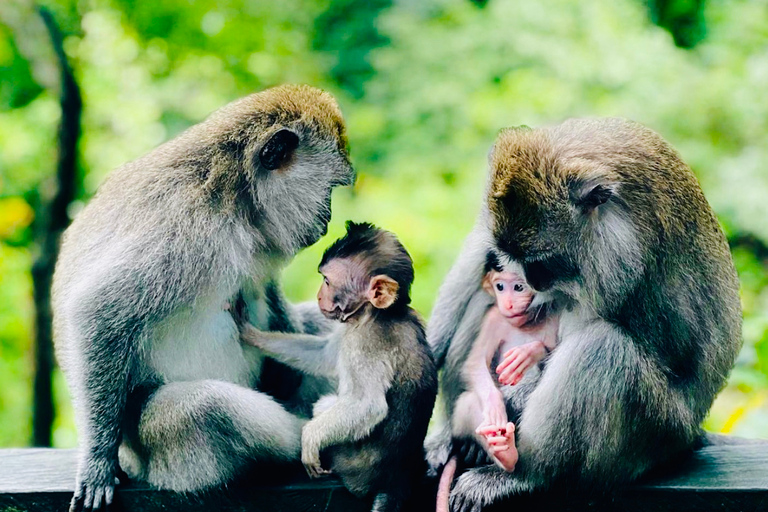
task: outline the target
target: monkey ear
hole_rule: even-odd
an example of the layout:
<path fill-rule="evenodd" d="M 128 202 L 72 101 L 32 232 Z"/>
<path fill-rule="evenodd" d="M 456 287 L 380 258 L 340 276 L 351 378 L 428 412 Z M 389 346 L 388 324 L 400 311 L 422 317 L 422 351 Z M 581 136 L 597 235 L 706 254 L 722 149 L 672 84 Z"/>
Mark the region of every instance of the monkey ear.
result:
<path fill-rule="evenodd" d="M 579 205 L 584 212 L 589 212 L 608 201 L 613 196 L 614 192 L 609 186 L 601 185 L 597 185 L 579 200 Z"/>
<path fill-rule="evenodd" d="M 280 129 L 268 139 L 259 152 L 259 161 L 262 167 L 268 170 L 275 170 L 282 166 L 285 161 L 289 158 L 293 151 L 298 146 L 299 140 L 298 135 L 289 129 Z"/>
<path fill-rule="evenodd" d="M 392 305 L 396 300 L 399 287 L 398 283 L 393 279 L 385 275 L 378 275 L 371 278 L 368 294 L 368 298 L 372 305 L 379 309 L 386 309 Z"/>
<path fill-rule="evenodd" d="M 484 276 L 482 280 L 482 287 L 486 292 L 492 296 L 495 296 L 495 294 L 492 283 L 491 282 L 491 272 L 487 272 Z"/>

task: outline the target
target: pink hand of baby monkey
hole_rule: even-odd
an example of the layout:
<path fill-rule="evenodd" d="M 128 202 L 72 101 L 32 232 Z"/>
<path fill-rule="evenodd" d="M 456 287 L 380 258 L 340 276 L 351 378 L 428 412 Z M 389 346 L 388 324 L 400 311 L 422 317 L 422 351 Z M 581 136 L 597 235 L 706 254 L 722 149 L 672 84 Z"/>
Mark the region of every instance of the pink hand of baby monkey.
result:
<path fill-rule="evenodd" d="M 499 376 L 498 380 L 501 384 L 512 385 L 519 383 L 522 378 L 525 371 L 537 364 L 548 354 L 544 342 L 536 341 L 512 348 L 504 354 L 502 362 L 496 367 L 496 372 Z"/>
<path fill-rule="evenodd" d="M 492 425 L 482 426 L 477 429 L 476 433 L 485 437 L 492 455 L 505 471 L 512 472 L 514 469 L 518 459 L 518 452 L 515 445 L 515 438 L 514 434 L 515 426 L 512 422 L 507 422 L 506 425 Z"/>

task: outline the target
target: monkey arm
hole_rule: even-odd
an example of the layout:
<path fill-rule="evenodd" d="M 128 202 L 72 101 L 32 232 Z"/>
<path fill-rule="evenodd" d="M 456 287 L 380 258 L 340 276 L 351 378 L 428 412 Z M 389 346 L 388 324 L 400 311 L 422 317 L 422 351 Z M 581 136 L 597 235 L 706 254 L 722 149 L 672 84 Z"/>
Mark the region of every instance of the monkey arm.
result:
<path fill-rule="evenodd" d="M 92 321 L 83 321 L 90 326 L 80 348 L 83 363 L 78 387 L 80 407 L 78 418 L 81 441 L 80 457 L 77 484 L 71 506 L 71 510 L 99 508 L 103 500 L 107 505 L 112 502 L 118 467 L 118 449 L 121 439 L 129 382 L 128 368 L 132 366 L 141 329 L 142 319 L 134 317 L 112 318 L 105 316 L 112 312 L 108 303 L 100 303 L 91 314 Z"/>
<path fill-rule="evenodd" d="M 325 337 L 303 334 L 260 331 L 249 324 L 241 327 L 241 337 L 244 342 L 261 349 L 270 356 L 301 371 L 320 377 L 331 378 L 337 378 L 337 344 L 333 334 Z"/>
<path fill-rule="evenodd" d="M 491 308 L 485 316 L 480 332 L 471 349 L 462 372 L 468 383 L 468 387 L 474 391 L 481 403 L 483 416 L 483 424 L 503 425 L 507 423 L 506 410 L 502 395 L 491 374 L 490 365 L 493 358 L 498 349 L 504 333 L 506 324 L 496 308 Z"/>
<path fill-rule="evenodd" d="M 294 310 L 285 298 L 275 278 L 267 283 L 265 287 L 265 297 L 268 307 L 269 314 L 268 325 L 269 331 L 290 332 L 298 332 L 302 330 L 297 316 L 294 312 Z"/>
<path fill-rule="evenodd" d="M 427 338 L 434 355 L 438 368 L 442 367 L 449 346 L 460 324 L 469 321 L 480 321 L 474 318 L 466 319 L 465 315 L 470 299 L 478 292 L 485 294 L 481 289 L 481 285 L 487 253 L 490 246 L 490 236 L 488 230 L 487 212 L 485 208 L 480 214 L 472 231 L 466 239 L 460 254 L 449 272 L 440 288 L 427 329 Z"/>
<path fill-rule="evenodd" d="M 386 394 L 392 382 L 393 370 L 387 362 L 375 359 L 353 369 L 349 364 L 341 379 L 339 397 L 332 406 L 305 425 L 302 434 L 302 460 L 308 469 L 313 466 L 319 468 L 319 454 L 321 450 L 331 445 L 360 440 L 369 434 L 387 416 L 389 408 L 387 403 Z"/>

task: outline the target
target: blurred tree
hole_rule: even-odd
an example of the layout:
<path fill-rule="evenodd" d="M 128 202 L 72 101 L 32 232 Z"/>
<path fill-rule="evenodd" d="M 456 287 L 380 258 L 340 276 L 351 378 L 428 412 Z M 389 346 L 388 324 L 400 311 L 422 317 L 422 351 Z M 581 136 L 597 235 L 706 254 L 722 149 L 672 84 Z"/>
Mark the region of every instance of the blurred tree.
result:
<path fill-rule="evenodd" d="M 676 45 L 682 48 L 690 49 L 703 40 L 706 34 L 705 24 L 703 15 L 705 0 L 647 0 L 652 21 L 670 32 Z"/>
<path fill-rule="evenodd" d="M 488 1 L 481 9 L 471 1 L 439 0 L 354 2 L 350 0 L 215 1 L 44 0 L 64 31 L 63 49 L 75 69 L 84 100 L 80 183 L 69 212 L 74 215 L 112 169 L 140 156 L 234 98 L 282 82 L 306 82 L 328 89 L 338 97 L 348 123 L 352 157 L 359 175 L 356 187 L 334 192 L 334 216 L 327 239 L 302 252 L 284 273 L 285 290 L 292 300 L 312 299 L 317 283 L 316 265 L 325 246 L 343 231 L 344 219 L 369 220 L 398 233 L 414 258 L 417 276 L 413 290 L 414 306 L 425 315 L 479 207 L 484 184 L 487 152 L 498 130 L 509 125 L 541 125 L 586 115 L 629 117 L 649 125 L 666 137 L 692 166 L 729 235 L 742 284 L 745 344 L 737 365 L 706 426 L 743 435 L 764 435 L 768 426 L 768 276 L 761 247 L 749 241 L 768 242 L 768 172 L 768 102 L 764 101 L 768 72 L 768 20 L 765 0 L 656 1 L 544 0 L 537 2 Z M 55 189 L 56 129 L 60 124 L 59 70 L 42 23 L 37 35 L 10 40 L 11 26 L 0 16 L 0 112 L 0 445 L 20 444 L 28 440 L 34 323 L 31 274 L 35 232 L 29 228 L 37 195 L 50 198 Z M 70 447 L 75 440 L 66 388 L 58 371 L 53 374 L 57 412 L 53 444 Z M 687 12 L 700 34 L 682 45 L 670 20 Z M 26 45 L 50 54 L 32 59 Z M 22 0 L 0 1 L 0 12 Z"/>
<path fill-rule="evenodd" d="M 368 59 L 371 51 L 388 43 L 388 39 L 377 30 L 376 22 L 381 12 L 392 5 L 392 0 L 374 0 L 362 2 L 358 0 L 333 0 L 315 20 L 314 27 L 313 49 L 330 53 L 333 57 L 333 63 L 330 70 L 330 75 L 337 84 L 354 98 L 359 99 L 364 95 L 364 83 L 374 75 L 374 70 Z"/>
<path fill-rule="evenodd" d="M 63 37 L 51 13 L 46 8 L 34 9 L 32 5 L 19 3 L 15 9 L 7 8 L 0 11 L 8 26 L 13 26 L 18 39 L 25 42 L 20 46 L 28 52 L 26 57 L 38 70 L 39 81 L 59 92 L 61 112 L 58 134 L 58 155 L 54 186 L 47 190 L 43 188 L 30 196 L 34 198 L 33 242 L 36 254 L 31 269 L 35 310 L 35 363 L 32 424 L 32 443 L 36 446 L 50 446 L 54 412 L 52 381 L 54 364 L 52 335 L 52 320 L 50 291 L 60 236 L 68 224 L 67 208 L 75 197 L 77 144 L 80 133 L 80 121 L 82 106 L 81 95 L 63 48 Z M 50 76 L 51 68 L 58 69 L 58 81 Z M 40 47 L 50 45 L 53 51 Z"/>

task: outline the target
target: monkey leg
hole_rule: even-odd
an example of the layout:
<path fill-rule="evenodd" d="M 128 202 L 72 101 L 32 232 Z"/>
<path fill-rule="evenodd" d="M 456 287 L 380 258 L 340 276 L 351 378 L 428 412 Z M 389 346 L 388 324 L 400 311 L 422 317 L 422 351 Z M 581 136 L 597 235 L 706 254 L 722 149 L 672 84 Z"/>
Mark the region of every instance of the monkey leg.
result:
<path fill-rule="evenodd" d="M 147 399 L 135 429 L 127 428 L 125 441 L 120 451 L 121 466 L 129 476 L 146 481 L 155 487 L 180 491 L 195 491 L 218 485 L 231 479 L 240 470 L 254 461 L 286 462 L 299 460 L 302 420 L 292 415 L 276 402 L 265 394 L 224 381 L 202 380 L 189 382 L 176 382 L 163 385 Z"/>
<path fill-rule="evenodd" d="M 313 409 L 313 418 L 321 414 L 329 409 L 336 403 L 338 399 L 338 395 L 333 394 L 329 395 L 326 395 L 322 397 L 314 404 Z"/>

